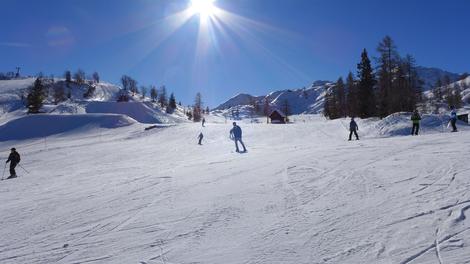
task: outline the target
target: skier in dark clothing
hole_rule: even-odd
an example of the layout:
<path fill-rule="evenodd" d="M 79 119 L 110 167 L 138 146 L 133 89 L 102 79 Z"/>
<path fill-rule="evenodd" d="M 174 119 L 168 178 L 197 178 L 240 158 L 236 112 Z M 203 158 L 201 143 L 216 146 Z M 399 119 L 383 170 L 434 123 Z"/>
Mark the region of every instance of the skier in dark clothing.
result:
<path fill-rule="evenodd" d="M 15 178 L 17 177 L 16 173 L 15 168 L 20 161 L 20 154 L 15 150 L 17 149 L 13 148 L 12 147 L 11 152 L 6 163 L 10 162 L 10 175 L 7 179 Z"/>
<path fill-rule="evenodd" d="M 420 126 L 420 123 L 421 117 L 416 109 L 412 114 L 411 119 L 413 125 L 411 133 L 411 135 L 418 135 L 419 130 Z"/>
<path fill-rule="evenodd" d="M 198 136 L 199 141 L 198 142 L 199 145 L 202 145 L 202 141 L 203 137 L 204 137 L 202 132 L 200 132 L 200 134 Z"/>
<path fill-rule="evenodd" d="M 238 142 L 240 142 L 243 147 L 243 152 L 245 152 L 247 151 L 245 146 L 242 140 L 242 129 L 235 123 L 237 122 L 233 122 L 233 127 L 230 131 L 230 138 L 234 140 L 235 141 L 236 151 L 236 152 L 240 152 L 238 146 Z"/>
<path fill-rule="evenodd" d="M 452 109 L 450 117 L 450 121 L 452 126 L 452 132 L 457 132 L 456 121 L 457 123 L 457 113 L 454 107 L 450 108 Z"/>
<path fill-rule="evenodd" d="M 352 139 L 353 132 L 356 138 L 356 140 L 359 140 L 359 137 L 357 133 L 358 127 L 357 123 L 355 122 L 354 117 L 352 117 L 350 123 L 350 128 L 349 141 L 353 140 Z"/>

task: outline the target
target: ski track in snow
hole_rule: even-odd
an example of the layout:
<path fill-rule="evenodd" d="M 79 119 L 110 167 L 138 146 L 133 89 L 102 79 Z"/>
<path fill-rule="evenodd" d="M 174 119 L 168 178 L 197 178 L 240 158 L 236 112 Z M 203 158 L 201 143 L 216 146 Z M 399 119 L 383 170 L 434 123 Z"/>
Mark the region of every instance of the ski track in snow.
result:
<path fill-rule="evenodd" d="M 470 132 L 413 137 L 375 138 L 364 134 L 360 141 L 346 142 L 347 134 L 338 122 L 311 121 L 292 125 L 241 124 L 249 153 L 241 155 L 233 152 L 233 142 L 228 139 L 229 125 L 209 123 L 203 128 L 196 124 L 183 124 L 144 132 L 141 125 L 101 131 L 92 135 L 72 134 L 47 138 L 47 142 L 37 141 L 20 141 L 15 143 L 22 155 L 22 165 L 32 173 L 26 175 L 19 167 L 20 178 L 0 183 L 1 204 L 0 263 L 165 263 L 310 263 L 466 263 L 470 260 L 468 212 L 470 208 L 468 150 Z M 197 146 L 195 136 L 202 129 L 205 135 L 203 146 Z M 0 142 L 0 149 L 9 149 L 13 143 Z"/>

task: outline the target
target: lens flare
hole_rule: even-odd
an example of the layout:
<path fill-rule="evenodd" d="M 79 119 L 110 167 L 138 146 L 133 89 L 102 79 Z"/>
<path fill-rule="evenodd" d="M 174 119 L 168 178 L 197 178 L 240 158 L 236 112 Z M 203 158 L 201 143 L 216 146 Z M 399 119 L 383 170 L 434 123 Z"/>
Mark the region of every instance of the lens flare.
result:
<path fill-rule="evenodd" d="M 214 4 L 215 0 L 191 0 L 191 4 L 190 9 L 192 13 L 196 15 L 197 13 L 200 17 L 200 19 L 206 19 L 210 17 L 214 14 L 216 8 L 215 8 Z"/>

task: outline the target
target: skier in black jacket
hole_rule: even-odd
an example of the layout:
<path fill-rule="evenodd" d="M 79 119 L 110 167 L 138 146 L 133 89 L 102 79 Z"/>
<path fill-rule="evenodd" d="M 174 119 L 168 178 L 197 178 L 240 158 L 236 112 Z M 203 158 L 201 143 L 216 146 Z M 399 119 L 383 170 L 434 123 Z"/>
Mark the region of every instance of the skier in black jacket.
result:
<path fill-rule="evenodd" d="M 15 178 L 17 177 L 16 173 L 15 168 L 20 161 L 20 154 L 15 150 L 17 149 L 13 148 L 12 147 L 11 152 L 6 163 L 10 162 L 10 175 L 7 179 Z"/>
<path fill-rule="evenodd" d="M 353 116 L 351 119 L 350 126 L 350 128 L 349 141 L 353 140 L 352 139 L 353 132 L 356 138 L 356 140 L 359 140 L 359 137 L 357 133 L 358 127 L 357 123 L 355 121 Z"/>

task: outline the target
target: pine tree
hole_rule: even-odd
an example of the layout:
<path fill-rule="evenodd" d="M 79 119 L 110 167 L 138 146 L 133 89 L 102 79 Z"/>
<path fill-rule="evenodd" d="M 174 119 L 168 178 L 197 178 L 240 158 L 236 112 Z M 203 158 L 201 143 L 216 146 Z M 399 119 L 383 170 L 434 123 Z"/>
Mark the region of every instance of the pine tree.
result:
<path fill-rule="evenodd" d="M 335 93 L 334 97 L 336 100 L 335 104 L 337 104 L 335 108 L 337 112 L 336 115 L 339 117 L 345 117 L 347 114 L 347 105 L 346 98 L 345 85 L 342 77 L 340 77 L 337 81 L 335 86 L 334 93 Z"/>
<path fill-rule="evenodd" d="M 176 107 L 176 101 L 175 97 L 173 93 L 171 93 L 170 96 L 167 108 L 166 107 L 166 111 L 167 113 L 171 113 L 176 109 L 177 105 Z"/>
<path fill-rule="evenodd" d="M 100 81 L 100 77 L 98 73 L 99 72 L 94 72 L 92 75 L 93 80 L 95 83 L 99 83 Z"/>
<path fill-rule="evenodd" d="M 69 83 L 70 84 L 72 80 L 72 76 L 70 71 L 68 69 L 64 74 L 65 81 L 67 85 L 67 87 L 69 87 Z"/>
<path fill-rule="evenodd" d="M 377 50 L 380 54 L 380 56 L 377 60 L 378 64 L 378 100 L 379 98 L 378 107 L 378 113 L 380 117 L 384 117 L 392 113 L 393 113 L 394 103 L 398 97 L 398 95 L 392 91 L 393 87 L 394 72 L 396 72 L 398 65 L 400 59 L 398 54 L 397 49 L 392 39 L 388 35 L 378 44 Z"/>
<path fill-rule="evenodd" d="M 357 85 L 353 75 L 352 72 L 349 72 L 346 82 L 347 97 L 348 115 L 351 117 L 355 117 L 359 115 L 359 101 Z"/>
<path fill-rule="evenodd" d="M 74 76 L 75 82 L 78 84 L 84 84 L 86 78 L 85 76 L 85 72 L 83 70 L 79 69 L 75 72 Z"/>
<path fill-rule="evenodd" d="M 334 92 L 331 88 L 330 90 L 326 90 L 324 107 L 324 111 L 323 112 L 324 116 L 330 119 L 335 119 L 337 118 L 336 113 L 336 107 L 335 109 L 336 102 L 334 96 Z"/>
<path fill-rule="evenodd" d="M 146 97 L 147 93 L 147 87 L 145 86 L 141 86 L 140 90 L 141 92 L 142 99 L 144 99 Z"/>
<path fill-rule="evenodd" d="M 38 113 L 42 106 L 45 99 L 45 88 L 42 81 L 42 78 L 38 77 L 35 81 L 29 92 L 27 96 L 27 104 L 28 112 L 31 113 Z"/>
<path fill-rule="evenodd" d="M 403 84 L 399 86 L 400 90 L 401 103 L 401 107 L 398 111 L 407 111 L 411 112 L 415 109 L 418 102 L 421 102 L 422 98 L 422 89 L 421 87 L 423 82 L 420 79 L 418 75 L 417 70 L 416 62 L 413 56 L 407 55 L 402 61 L 400 66 L 403 77 L 398 75 L 398 78 L 403 78 Z"/>
<path fill-rule="evenodd" d="M 200 93 L 198 92 L 196 95 L 193 110 L 193 114 L 192 114 L 194 123 L 195 122 L 197 122 L 201 121 L 202 117 L 202 108 L 203 110 L 202 102 L 202 98 Z"/>
<path fill-rule="evenodd" d="M 154 86 L 152 86 L 150 90 L 150 96 L 152 100 L 152 102 L 156 102 L 157 96 L 158 98 L 158 93 L 156 87 Z"/>
<path fill-rule="evenodd" d="M 373 71 L 370 60 L 366 49 L 364 49 L 361 55 L 361 62 L 357 66 L 358 71 L 357 74 L 358 78 L 359 78 L 357 86 L 357 96 L 356 100 L 357 110 L 357 115 L 362 118 L 366 118 L 374 116 L 376 113 L 376 105 L 374 91 L 374 87 L 376 83 L 375 77 Z"/>
<path fill-rule="evenodd" d="M 54 102 L 56 105 L 61 102 L 65 100 L 65 90 L 63 86 L 59 83 L 53 86 L 53 94 Z"/>
<path fill-rule="evenodd" d="M 129 81 L 129 89 L 133 94 L 134 96 L 139 93 L 138 84 L 137 86 L 138 82 L 137 81 L 131 78 Z"/>
<path fill-rule="evenodd" d="M 166 88 L 165 86 L 162 86 L 160 90 L 159 95 L 158 101 L 161 107 L 164 108 L 168 105 L 167 97 L 167 93 Z"/>

